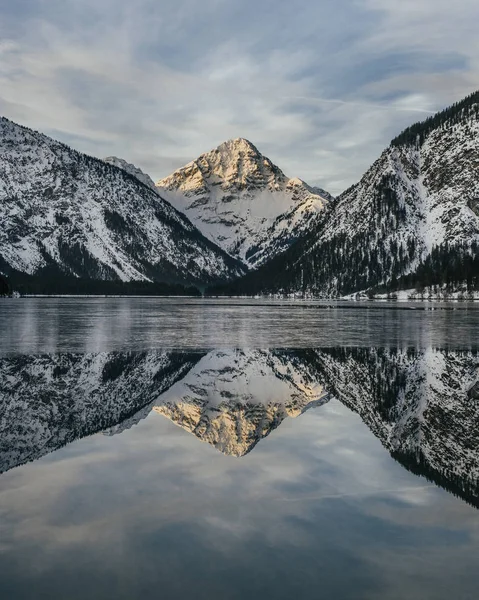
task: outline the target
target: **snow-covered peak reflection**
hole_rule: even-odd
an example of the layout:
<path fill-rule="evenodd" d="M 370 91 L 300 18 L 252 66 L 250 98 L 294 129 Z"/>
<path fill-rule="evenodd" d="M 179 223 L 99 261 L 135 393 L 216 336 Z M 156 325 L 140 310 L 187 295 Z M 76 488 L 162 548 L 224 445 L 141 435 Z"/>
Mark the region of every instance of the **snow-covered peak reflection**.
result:
<path fill-rule="evenodd" d="M 408 469 L 432 480 L 479 507 L 479 454 L 478 353 L 467 351 L 366 348 L 318 348 L 314 349 L 214 350 L 207 352 L 162 351 L 35 355 L 21 355 L 0 359 L 0 472 L 39 458 L 75 440 L 100 431 L 108 435 L 123 433 L 153 412 L 164 416 L 197 438 L 227 455 L 238 457 L 244 456 L 288 418 L 294 418 L 335 398 L 358 414 L 393 457 Z"/>
<path fill-rule="evenodd" d="M 329 400 L 329 393 L 318 380 L 313 353 L 309 351 L 267 350 L 218 350 L 209 353 L 196 364 L 185 377 L 161 396 L 159 404 L 154 407 L 154 411 L 165 416 L 202 440 L 208 442 L 225 454 L 235 456 L 244 456 L 287 417 L 296 417 L 309 408 L 320 406 Z"/>

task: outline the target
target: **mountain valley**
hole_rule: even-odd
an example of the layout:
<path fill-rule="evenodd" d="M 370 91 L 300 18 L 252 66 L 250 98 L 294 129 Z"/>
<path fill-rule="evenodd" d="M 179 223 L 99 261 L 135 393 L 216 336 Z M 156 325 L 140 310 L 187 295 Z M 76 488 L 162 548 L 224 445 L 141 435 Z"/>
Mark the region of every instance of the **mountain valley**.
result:
<path fill-rule="evenodd" d="M 370 290 L 440 286 L 468 291 L 479 289 L 479 220 L 476 201 L 479 196 L 479 91 L 450 108 L 406 130 L 394 140 L 358 183 L 339 196 L 327 216 L 296 244 L 254 272 L 235 282 L 220 293 L 299 293 L 322 297 L 335 297 Z"/>

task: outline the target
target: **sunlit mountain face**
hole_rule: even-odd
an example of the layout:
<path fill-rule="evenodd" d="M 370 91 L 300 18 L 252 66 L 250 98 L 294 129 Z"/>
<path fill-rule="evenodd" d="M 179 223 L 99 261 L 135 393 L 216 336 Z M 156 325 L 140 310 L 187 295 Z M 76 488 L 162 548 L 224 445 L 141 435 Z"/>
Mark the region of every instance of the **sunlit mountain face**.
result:
<path fill-rule="evenodd" d="M 133 426 L 151 413 L 161 415 L 229 457 L 243 457 L 288 419 L 296 419 L 309 410 L 318 411 L 333 398 L 357 413 L 390 454 L 407 469 L 425 477 L 479 507 L 479 437 L 476 432 L 479 419 L 479 353 L 471 350 L 351 348 L 319 348 L 315 349 L 247 349 L 200 351 L 161 351 L 26 355 L 16 355 L 0 359 L 0 473 L 39 458 L 77 439 L 100 432 L 109 435 L 119 434 Z"/>

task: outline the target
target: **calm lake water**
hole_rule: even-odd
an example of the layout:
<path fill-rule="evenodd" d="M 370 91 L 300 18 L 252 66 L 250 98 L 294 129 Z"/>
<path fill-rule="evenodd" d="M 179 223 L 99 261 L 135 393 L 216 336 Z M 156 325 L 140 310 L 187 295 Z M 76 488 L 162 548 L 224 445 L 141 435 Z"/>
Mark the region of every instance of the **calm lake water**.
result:
<path fill-rule="evenodd" d="M 243 599 L 290 598 L 387 599 L 476 599 L 478 586 L 479 519 L 479 304 L 276 302 L 181 299 L 21 299 L 0 302 L 0 598 L 30 600 L 167 598 Z"/>

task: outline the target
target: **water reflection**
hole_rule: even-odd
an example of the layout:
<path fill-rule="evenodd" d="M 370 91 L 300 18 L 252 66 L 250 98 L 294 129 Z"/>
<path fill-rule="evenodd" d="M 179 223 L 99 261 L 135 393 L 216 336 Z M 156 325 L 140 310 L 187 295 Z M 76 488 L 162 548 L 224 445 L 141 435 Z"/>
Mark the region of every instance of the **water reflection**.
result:
<path fill-rule="evenodd" d="M 201 353 L 151 351 L 144 352 L 32 355 L 20 355 L 0 360 L 0 472 L 39 458 L 75 440 L 111 427 L 128 428 L 141 411 L 156 401 L 173 383 L 182 378 L 201 357 Z"/>
<path fill-rule="evenodd" d="M 100 431 L 107 435 L 118 434 L 134 425 L 153 411 L 165 417 L 226 455 L 241 457 L 252 451 L 256 444 L 289 418 L 295 418 L 312 409 L 317 409 L 334 398 L 357 414 L 395 459 L 412 472 L 423 475 L 474 505 L 479 507 L 479 436 L 476 429 L 479 419 L 478 353 L 467 351 L 366 348 L 317 348 L 313 349 L 216 350 L 208 352 L 158 351 L 74 354 L 20 355 L 0 359 L 0 473 L 37 459 L 77 439 Z"/>
<path fill-rule="evenodd" d="M 158 348 L 180 348 L 201 349 L 243 347 L 253 348 L 278 347 L 308 348 L 320 346 L 405 347 L 478 348 L 479 330 L 479 303 L 418 303 L 284 302 L 241 300 L 229 301 L 189 299 L 122 298 L 30 298 L 17 300 L 3 299 L 0 304 L 0 355 L 15 353 L 88 352 L 104 352 Z"/>

